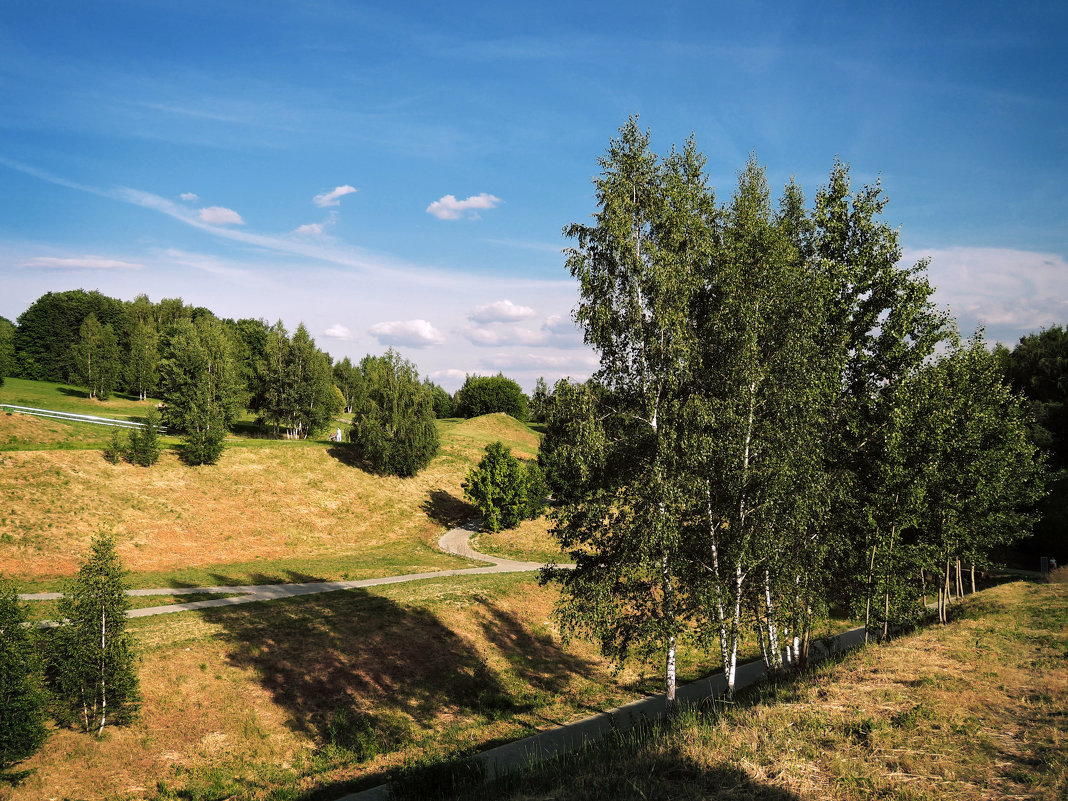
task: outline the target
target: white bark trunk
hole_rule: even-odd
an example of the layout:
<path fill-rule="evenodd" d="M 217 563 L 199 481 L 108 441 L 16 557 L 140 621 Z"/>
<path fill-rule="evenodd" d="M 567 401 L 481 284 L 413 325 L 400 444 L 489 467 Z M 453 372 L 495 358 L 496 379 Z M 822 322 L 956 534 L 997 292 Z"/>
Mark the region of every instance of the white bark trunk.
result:
<path fill-rule="evenodd" d="M 105 725 L 107 713 L 107 703 L 105 669 L 106 671 L 106 611 L 102 605 L 101 614 L 102 624 L 100 649 L 101 647 L 100 666 L 101 708 L 101 716 L 99 728 L 97 734 L 100 735 Z"/>

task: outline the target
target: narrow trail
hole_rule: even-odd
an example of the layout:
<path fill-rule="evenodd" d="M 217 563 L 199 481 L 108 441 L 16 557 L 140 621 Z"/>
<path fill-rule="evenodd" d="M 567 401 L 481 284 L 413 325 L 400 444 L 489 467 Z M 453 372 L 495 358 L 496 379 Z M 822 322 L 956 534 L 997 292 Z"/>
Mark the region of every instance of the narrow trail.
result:
<path fill-rule="evenodd" d="M 543 567 L 543 563 L 519 561 L 491 556 L 475 551 L 470 544 L 471 533 L 478 529 L 480 521 L 475 520 L 448 531 L 439 538 L 438 546 L 441 550 L 467 559 L 490 563 L 485 567 L 460 568 L 356 580 L 262 585 L 214 586 L 138 589 L 126 591 L 128 595 L 139 597 L 159 595 L 173 596 L 195 594 L 226 594 L 232 597 L 178 603 L 128 610 L 127 617 L 136 618 L 201 609 L 229 606 L 358 588 L 380 586 L 442 577 L 536 571 Z M 20 598 L 25 601 L 57 600 L 63 596 L 61 592 L 20 594 Z"/>

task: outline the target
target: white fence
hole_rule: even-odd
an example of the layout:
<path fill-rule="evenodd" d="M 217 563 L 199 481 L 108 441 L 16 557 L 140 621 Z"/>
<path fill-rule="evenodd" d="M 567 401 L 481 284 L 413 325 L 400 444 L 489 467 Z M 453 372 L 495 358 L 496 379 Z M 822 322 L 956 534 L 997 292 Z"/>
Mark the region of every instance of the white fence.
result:
<path fill-rule="evenodd" d="M 6 410 L 29 415 L 72 422 L 82 422 L 91 424 L 130 429 L 140 429 L 145 427 L 143 423 L 125 420 L 64 412 L 5 404 L 0 404 L 0 410 Z M 165 427 L 160 426 L 158 430 L 162 433 L 166 433 Z"/>

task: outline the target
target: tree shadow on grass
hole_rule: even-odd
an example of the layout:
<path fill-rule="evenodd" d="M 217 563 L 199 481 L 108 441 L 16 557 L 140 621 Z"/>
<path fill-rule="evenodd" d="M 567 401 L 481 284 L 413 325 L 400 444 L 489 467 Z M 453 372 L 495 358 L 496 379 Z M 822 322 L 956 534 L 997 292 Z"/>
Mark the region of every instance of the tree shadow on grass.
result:
<path fill-rule="evenodd" d="M 432 520 L 447 528 L 455 528 L 477 517 L 477 510 L 470 504 L 441 489 L 436 489 L 431 491 L 421 507 L 423 512 Z"/>
<path fill-rule="evenodd" d="M 330 456 L 346 466 L 360 469 L 369 474 L 376 475 L 372 465 L 366 460 L 359 457 L 355 449 L 350 445 L 342 443 L 330 445 L 325 452 Z"/>

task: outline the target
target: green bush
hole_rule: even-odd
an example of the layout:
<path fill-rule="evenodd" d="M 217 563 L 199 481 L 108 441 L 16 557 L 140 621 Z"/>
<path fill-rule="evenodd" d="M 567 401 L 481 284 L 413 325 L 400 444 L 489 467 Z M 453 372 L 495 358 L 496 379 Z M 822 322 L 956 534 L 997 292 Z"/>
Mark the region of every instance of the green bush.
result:
<path fill-rule="evenodd" d="M 456 394 L 454 415 L 469 418 L 497 412 L 505 413 L 520 421 L 526 421 L 528 417 L 528 403 L 526 395 L 515 381 L 500 374 L 494 376 L 467 376 L 463 386 Z"/>
<path fill-rule="evenodd" d="M 116 427 L 112 432 L 112 435 L 108 443 L 103 450 L 103 456 L 105 460 L 112 464 L 118 464 L 120 460 L 126 452 L 127 446 L 122 443 L 120 432 Z"/>
<path fill-rule="evenodd" d="M 473 503 L 479 510 L 484 528 L 493 532 L 516 527 L 525 519 L 536 517 L 544 508 L 544 499 L 547 492 L 543 474 L 537 464 L 532 462 L 525 466 L 514 456 L 508 448 L 498 441 L 487 446 L 478 466 L 469 472 L 463 486 L 465 497 Z"/>
<path fill-rule="evenodd" d="M 145 467 L 153 465 L 158 461 L 160 453 L 159 436 L 160 413 L 156 410 L 152 410 L 148 415 L 140 420 L 143 427 L 131 430 L 129 444 L 126 454 L 127 459 L 134 464 Z"/>
<path fill-rule="evenodd" d="M 35 753 L 45 739 L 44 714 L 46 706 L 46 694 L 43 687 L 43 671 L 33 630 L 24 626 L 26 615 L 13 586 L 0 582 L 0 770 Z"/>

